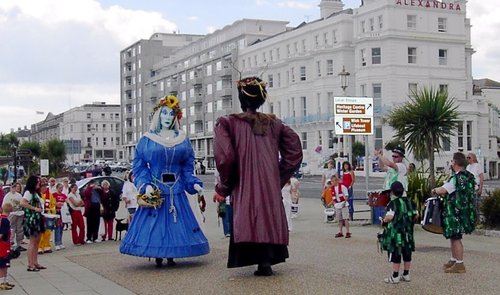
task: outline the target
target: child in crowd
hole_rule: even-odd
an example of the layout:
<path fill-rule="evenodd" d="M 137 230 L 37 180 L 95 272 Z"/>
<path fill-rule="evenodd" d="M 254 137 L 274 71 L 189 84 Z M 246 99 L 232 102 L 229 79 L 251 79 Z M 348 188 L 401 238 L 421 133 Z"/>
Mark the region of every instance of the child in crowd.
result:
<path fill-rule="evenodd" d="M 351 238 L 351 234 L 349 230 L 349 205 L 348 201 L 349 195 L 347 187 L 341 184 L 337 175 L 333 175 L 331 179 L 332 183 L 331 192 L 332 190 L 332 201 L 329 205 L 333 205 L 335 209 L 335 213 L 339 226 L 339 232 L 334 236 L 337 238 L 344 237 L 343 232 L 343 228 L 345 225 L 346 231 L 345 238 Z"/>
<path fill-rule="evenodd" d="M 386 283 L 395 284 L 401 281 L 410 282 L 410 277 L 409 273 L 412 253 L 415 249 L 413 228 L 416 215 L 415 207 L 407 197 L 403 197 L 404 188 L 401 182 L 397 181 L 390 186 L 391 194 L 391 200 L 387 206 L 387 212 L 384 218 L 381 218 L 382 223 L 385 227 L 381 242 L 382 249 L 388 252 L 389 261 L 392 263 L 393 274 L 384 280 Z M 403 274 L 399 277 L 399 272 L 401 261 L 402 257 L 404 262 L 403 269 Z"/>
<path fill-rule="evenodd" d="M 8 275 L 7 271 L 10 266 L 10 260 L 11 238 L 11 231 L 10 222 L 8 216 L 13 208 L 12 204 L 9 202 L 7 202 L 2 205 L 3 212 L 0 216 L 0 290 L 11 290 L 15 285 L 9 283 L 7 279 Z"/>
<path fill-rule="evenodd" d="M 325 187 L 321 198 L 322 203 L 325 208 L 325 215 L 324 222 L 332 222 L 334 217 L 335 213 L 333 206 L 332 191 L 332 182 L 333 181 L 329 180 L 325 183 Z"/>

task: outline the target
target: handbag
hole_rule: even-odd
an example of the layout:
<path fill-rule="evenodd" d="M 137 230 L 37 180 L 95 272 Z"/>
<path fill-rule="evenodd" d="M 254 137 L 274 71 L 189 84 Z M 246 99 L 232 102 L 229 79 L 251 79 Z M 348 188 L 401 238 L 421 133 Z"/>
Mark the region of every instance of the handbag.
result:
<path fill-rule="evenodd" d="M 65 204 L 61 207 L 61 212 L 60 210 L 61 215 L 61 219 L 62 223 L 72 223 L 71 215 L 70 211 L 70 207 L 67 203 L 63 203 Z"/>

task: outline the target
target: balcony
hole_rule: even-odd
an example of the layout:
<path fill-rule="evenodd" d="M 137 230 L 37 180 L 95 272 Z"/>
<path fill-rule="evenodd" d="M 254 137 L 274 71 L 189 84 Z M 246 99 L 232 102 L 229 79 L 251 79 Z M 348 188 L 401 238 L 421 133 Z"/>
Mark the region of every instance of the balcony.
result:
<path fill-rule="evenodd" d="M 194 77 L 196 78 L 192 79 L 192 85 L 195 86 L 201 86 L 203 82 L 203 79 L 200 77 Z"/>
<path fill-rule="evenodd" d="M 191 122 L 203 122 L 204 118 L 204 116 L 202 112 L 197 112 L 197 113 L 193 115 L 189 115 L 188 117 L 188 121 Z"/>
<path fill-rule="evenodd" d="M 224 68 L 217 72 L 218 76 L 223 77 L 228 77 L 232 76 L 232 69 L 230 68 Z"/>
<path fill-rule="evenodd" d="M 232 96 L 233 92 L 233 89 L 231 88 L 225 88 L 219 91 L 220 92 L 220 96 L 223 97 L 228 96 Z"/>

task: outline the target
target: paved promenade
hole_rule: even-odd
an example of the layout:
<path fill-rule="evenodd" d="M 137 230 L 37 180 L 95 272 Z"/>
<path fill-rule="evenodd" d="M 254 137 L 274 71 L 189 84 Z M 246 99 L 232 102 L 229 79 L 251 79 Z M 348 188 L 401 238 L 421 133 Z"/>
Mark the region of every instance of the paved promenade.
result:
<path fill-rule="evenodd" d="M 217 223 L 214 204 L 208 201 L 206 221 L 202 226 L 210 242 L 211 250 L 209 255 L 176 260 L 178 265 L 172 268 L 155 269 L 154 262 L 147 259 L 122 255 L 118 253 L 119 242 L 110 241 L 102 243 L 75 247 L 70 244 L 70 231 L 64 231 L 64 238 L 67 249 L 40 256 L 40 262 L 49 268 L 36 273 L 26 272 L 26 254 L 12 261 L 12 266 L 9 270 L 11 279 L 17 286 L 11 291 L 0 291 L 6 294 L 498 294 L 498 275 L 500 271 L 500 238 L 477 235 L 466 236 L 464 240 L 466 274 L 445 274 L 440 268 L 449 258 L 449 243 L 442 236 L 424 232 L 416 225 L 416 240 L 417 246 L 411 272 L 412 282 L 403 282 L 397 285 L 387 285 L 382 280 L 392 272 L 385 255 L 378 254 L 375 235 L 379 227 L 363 225 L 360 220 L 352 226 L 353 237 L 335 239 L 334 235 L 337 231 L 337 225 L 323 223 L 323 210 L 319 200 L 303 199 L 298 217 L 293 220 L 294 229 L 290 236 L 290 258 L 287 263 L 276 265 L 274 277 L 253 277 L 254 267 L 227 269 L 226 265 L 228 239 L 224 237 Z"/>

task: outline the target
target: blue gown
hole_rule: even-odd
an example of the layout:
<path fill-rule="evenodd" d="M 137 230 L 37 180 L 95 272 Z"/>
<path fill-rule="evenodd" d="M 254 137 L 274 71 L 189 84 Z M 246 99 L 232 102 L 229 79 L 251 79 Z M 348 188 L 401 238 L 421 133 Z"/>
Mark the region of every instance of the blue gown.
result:
<path fill-rule="evenodd" d="M 194 154 L 190 142 L 182 131 L 178 136 L 171 140 L 165 140 L 152 133 L 146 133 L 139 141 L 136 147 L 136 152 L 133 164 L 134 183 L 142 194 L 148 184 L 155 184 L 161 191 L 161 195 L 164 199 L 162 206 L 158 209 L 141 207 L 135 213 L 127 233 L 120 246 L 120 253 L 137 256 L 156 258 L 175 258 L 197 256 L 209 253 L 209 245 L 193 213 L 185 192 L 196 195 L 195 184 L 203 185 L 201 181 L 193 175 L 194 165 Z M 176 182 L 162 183 L 162 173 L 175 174 Z"/>

